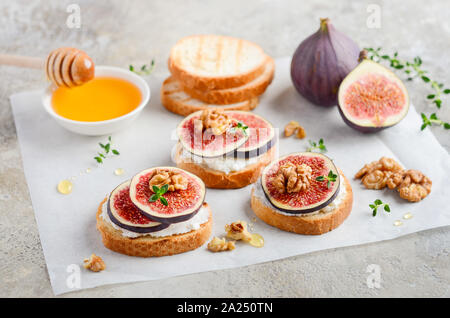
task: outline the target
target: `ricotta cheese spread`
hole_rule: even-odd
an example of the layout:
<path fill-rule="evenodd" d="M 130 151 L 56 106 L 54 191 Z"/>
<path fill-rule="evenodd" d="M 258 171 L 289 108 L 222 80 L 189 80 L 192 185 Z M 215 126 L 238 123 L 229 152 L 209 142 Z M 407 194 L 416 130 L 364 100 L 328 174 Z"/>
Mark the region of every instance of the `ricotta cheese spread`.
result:
<path fill-rule="evenodd" d="M 317 214 L 324 214 L 333 212 L 341 203 L 345 199 L 346 195 L 346 187 L 344 181 L 343 175 L 340 175 L 340 183 L 339 192 L 335 199 L 328 205 L 320 210 L 309 213 L 301 213 L 297 214 L 289 213 L 282 211 L 272 205 L 266 196 L 262 187 L 261 177 L 258 182 L 253 185 L 253 190 L 254 195 L 260 199 L 264 204 L 272 209 L 276 212 L 283 215 L 290 216 L 296 216 L 300 217 L 305 216 L 309 216 Z"/>
<path fill-rule="evenodd" d="M 231 172 L 238 171 L 242 170 L 249 166 L 258 162 L 260 156 L 250 158 L 246 159 L 242 158 L 227 157 L 211 158 L 205 158 L 193 154 L 180 146 L 181 149 L 180 154 L 180 159 L 183 161 L 193 162 L 203 167 L 223 172 L 227 174 Z"/>
<path fill-rule="evenodd" d="M 172 224 L 168 227 L 162 230 L 149 233 L 138 233 L 127 230 L 120 227 L 111 221 L 107 211 L 107 199 L 102 206 L 102 212 L 100 217 L 111 225 L 115 229 L 121 231 L 123 236 L 133 238 L 144 236 L 161 237 L 169 236 L 177 234 L 181 234 L 190 232 L 190 231 L 199 229 L 202 224 L 208 222 L 209 216 L 209 209 L 202 206 L 195 216 L 190 219 L 186 221 Z"/>

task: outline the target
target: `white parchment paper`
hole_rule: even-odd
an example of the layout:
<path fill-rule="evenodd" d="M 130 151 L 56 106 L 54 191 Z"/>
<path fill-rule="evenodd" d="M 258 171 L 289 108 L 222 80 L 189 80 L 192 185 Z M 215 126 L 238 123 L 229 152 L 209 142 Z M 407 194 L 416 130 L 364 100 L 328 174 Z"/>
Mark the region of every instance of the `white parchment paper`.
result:
<path fill-rule="evenodd" d="M 429 131 L 419 131 L 421 121 L 413 106 L 403 121 L 394 127 L 373 135 L 361 134 L 346 126 L 335 108 L 322 108 L 314 106 L 298 95 L 292 86 L 289 73 L 290 58 L 277 59 L 275 80 L 264 95 L 255 111 L 269 120 L 282 131 L 285 124 L 291 120 L 298 120 L 305 128 L 308 136 L 304 140 L 280 137 L 280 154 L 306 150 L 308 138 L 316 141 L 323 137 L 328 150 L 328 154 L 350 179 L 354 193 L 354 205 L 351 215 L 338 229 L 320 236 L 303 236 L 281 231 L 260 221 L 253 222 L 254 215 L 249 204 L 251 186 L 236 190 L 208 190 L 206 199 L 213 209 L 214 223 L 213 235 L 224 235 L 224 225 L 239 219 L 254 223 L 254 230 L 265 237 L 265 246 L 259 249 L 240 243 L 234 251 L 214 254 L 207 251 L 205 245 L 194 251 L 174 256 L 144 259 L 117 254 L 105 248 L 95 225 L 95 215 L 99 202 L 118 184 L 132 177 L 136 172 L 153 166 L 172 165 L 170 151 L 175 143 L 173 132 L 181 117 L 166 111 L 160 103 L 159 92 L 163 78 L 149 77 L 152 94 L 151 101 L 133 126 L 112 136 L 115 147 L 121 152 L 120 156 L 109 158 L 99 167 L 93 158 L 99 149 L 98 142 L 105 142 L 107 137 L 87 137 L 74 134 L 63 129 L 46 113 L 41 104 L 39 91 L 21 93 L 10 96 L 27 180 L 51 283 L 55 294 L 107 284 L 159 279 L 198 272 L 231 268 L 275 260 L 314 251 L 391 239 L 410 233 L 450 225 L 450 210 L 447 202 L 450 196 L 448 182 L 450 167 L 449 156 Z M 419 169 L 433 180 L 432 194 L 419 203 L 409 203 L 390 190 L 377 191 L 364 189 L 352 176 L 366 163 L 384 156 L 396 158 L 404 167 Z M 92 273 L 81 267 L 82 260 L 94 252 L 101 256 L 107 264 L 107 269 L 100 273 Z M 372 217 L 368 204 L 378 198 L 390 204 L 392 213 L 379 212 L 377 217 Z M 56 192 L 57 182 L 75 175 L 73 194 L 66 196 Z M 112 172 L 117 168 L 123 168 L 126 172 L 118 177 Z M 410 211 L 414 217 L 404 221 L 401 216 Z M 76 283 L 77 267 L 80 266 L 80 287 Z M 398 227 L 392 225 L 397 218 L 405 223 Z M 82 173 L 88 168 L 93 170 L 89 173 Z"/>

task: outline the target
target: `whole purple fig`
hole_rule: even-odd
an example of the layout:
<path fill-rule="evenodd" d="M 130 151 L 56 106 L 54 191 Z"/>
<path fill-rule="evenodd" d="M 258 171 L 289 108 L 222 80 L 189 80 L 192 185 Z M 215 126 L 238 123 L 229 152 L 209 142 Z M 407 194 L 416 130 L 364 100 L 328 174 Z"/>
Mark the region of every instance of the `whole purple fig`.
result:
<path fill-rule="evenodd" d="M 318 31 L 307 38 L 298 46 L 293 56 L 291 64 L 291 77 L 294 85 L 299 93 L 313 103 L 322 106 L 332 106 L 337 104 L 337 93 L 340 84 L 347 74 L 357 66 L 360 50 L 357 44 L 348 37 L 335 29 L 330 22 L 328 18 L 320 20 L 320 27 Z"/>

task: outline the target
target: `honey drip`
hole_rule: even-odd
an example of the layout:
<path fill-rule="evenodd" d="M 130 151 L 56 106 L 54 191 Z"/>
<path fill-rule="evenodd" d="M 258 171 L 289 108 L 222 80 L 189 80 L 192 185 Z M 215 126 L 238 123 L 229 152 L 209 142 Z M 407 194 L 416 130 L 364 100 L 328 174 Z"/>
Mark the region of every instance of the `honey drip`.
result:
<path fill-rule="evenodd" d="M 264 239 L 260 234 L 254 233 L 251 235 L 252 237 L 249 243 L 249 244 L 255 247 L 257 247 L 259 248 L 264 246 Z"/>
<path fill-rule="evenodd" d="M 403 219 L 407 220 L 412 218 L 414 216 L 412 214 L 408 212 L 409 213 L 407 213 L 403 215 Z"/>
<path fill-rule="evenodd" d="M 392 224 L 395 226 L 399 226 L 403 225 L 403 222 L 399 220 L 397 220 Z"/>
<path fill-rule="evenodd" d="M 64 194 L 69 194 L 72 192 L 73 184 L 72 182 L 66 179 L 61 181 L 60 181 L 57 186 L 57 189 L 59 193 Z"/>
<path fill-rule="evenodd" d="M 118 168 L 114 170 L 114 174 L 117 176 L 121 175 L 125 172 L 124 171 L 122 168 Z"/>

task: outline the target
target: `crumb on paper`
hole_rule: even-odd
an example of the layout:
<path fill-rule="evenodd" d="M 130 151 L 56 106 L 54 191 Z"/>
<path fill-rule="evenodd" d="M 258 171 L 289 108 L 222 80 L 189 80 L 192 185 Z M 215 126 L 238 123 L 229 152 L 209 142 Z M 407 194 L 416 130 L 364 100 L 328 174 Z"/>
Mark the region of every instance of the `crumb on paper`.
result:
<path fill-rule="evenodd" d="M 230 224 L 225 225 L 225 230 L 227 233 L 227 237 L 236 240 L 242 240 L 248 242 L 250 242 L 252 238 L 252 235 L 248 232 L 247 227 L 247 223 L 244 221 L 238 221 Z"/>
<path fill-rule="evenodd" d="M 91 255 L 91 256 L 83 261 L 83 265 L 85 268 L 94 272 L 98 272 L 103 270 L 107 267 L 102 259 L 102 258 L 94 254 Z"/>
<path fill-rule="evenodd" d="M 226 241 L 226 239 L 225 238 L 221 239 L 217 237 L 214 237 L 208 244 L 207 246 L 208 250 L 209 250 L 213 252 L 230 251 L 235 249 L 235 242 L 233 241 Z"/>

